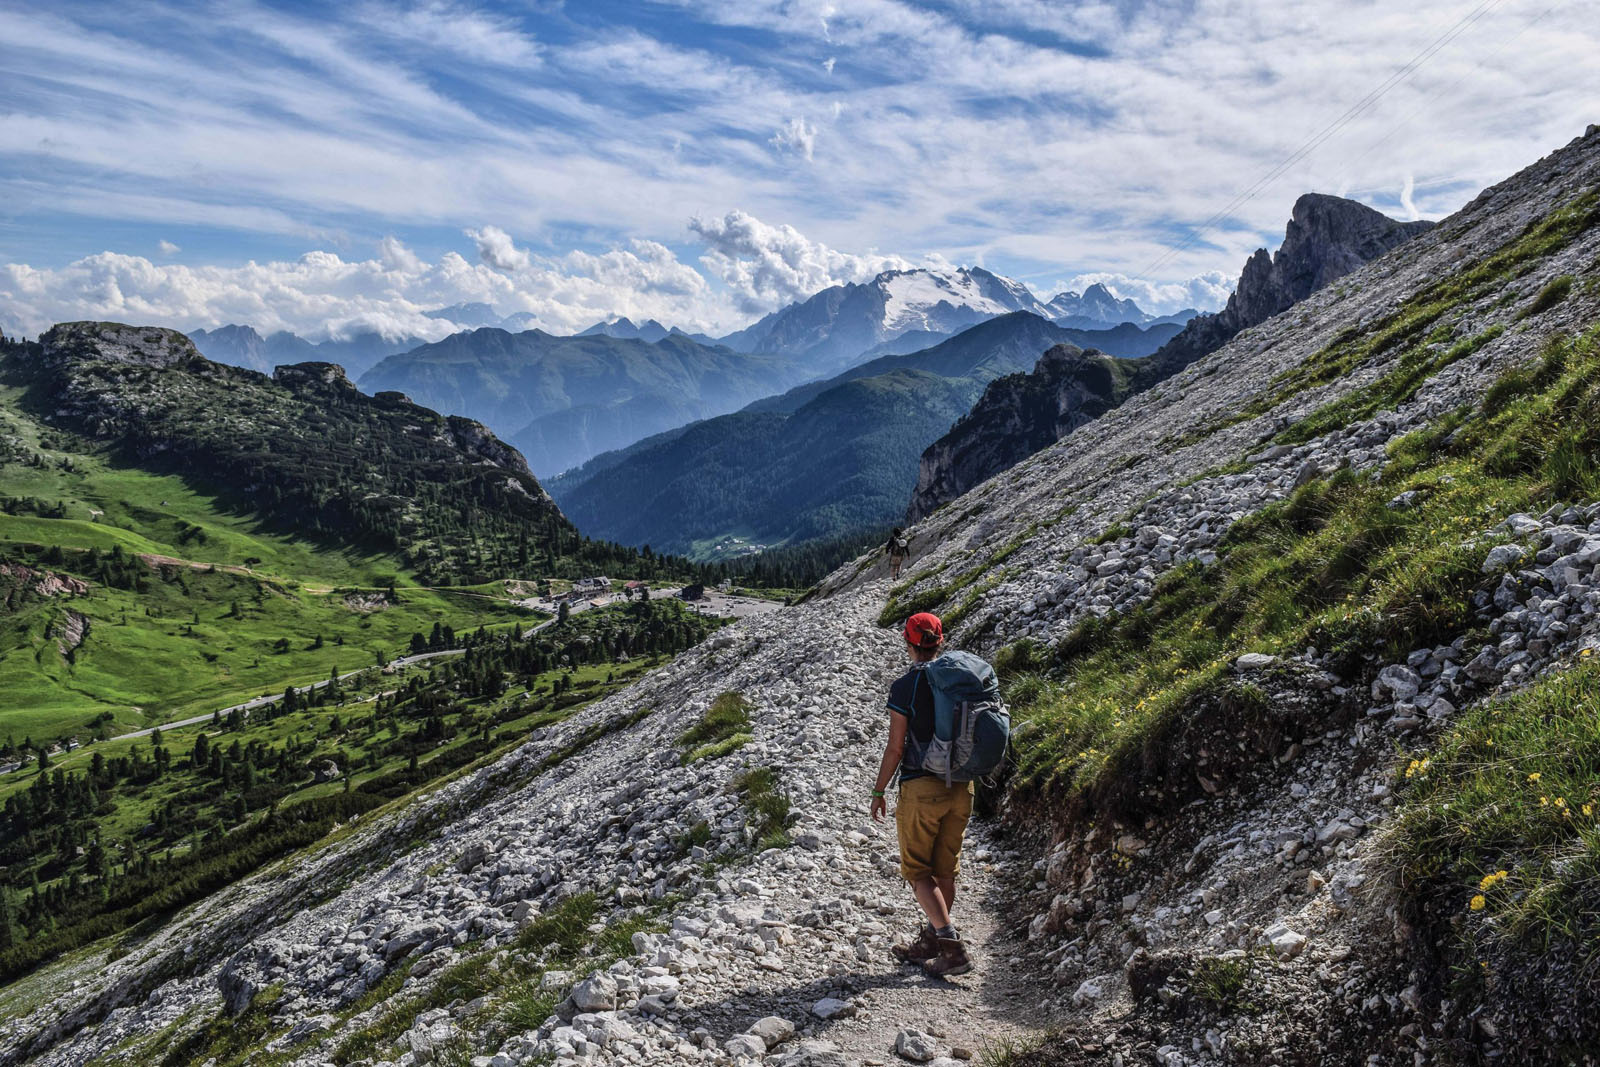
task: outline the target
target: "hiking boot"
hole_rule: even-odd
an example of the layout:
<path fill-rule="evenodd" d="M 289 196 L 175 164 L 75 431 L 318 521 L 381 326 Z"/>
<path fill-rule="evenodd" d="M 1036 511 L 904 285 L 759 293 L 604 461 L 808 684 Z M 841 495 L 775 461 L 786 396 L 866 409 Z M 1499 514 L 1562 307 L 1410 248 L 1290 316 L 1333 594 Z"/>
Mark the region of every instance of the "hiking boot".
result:
<path fill-rule="evenodd" d="M 926 972 L 933 977 L 943 978 L 964 974 L 970 971 L 973 965 L 964 943 L 957 939 L 937 938 L 938 953 L 936 957 L 926 960 L 923 965 Z"/>
<path fill-rule="evenodd" d="M 932 928 L 924 924 L 920 929 L 918 936 L 910 943 L 894 946 L 891 950 L 893 955 L 903 962 L 921 964 L 936 958 L 939 954 L 938 939 Z"/>

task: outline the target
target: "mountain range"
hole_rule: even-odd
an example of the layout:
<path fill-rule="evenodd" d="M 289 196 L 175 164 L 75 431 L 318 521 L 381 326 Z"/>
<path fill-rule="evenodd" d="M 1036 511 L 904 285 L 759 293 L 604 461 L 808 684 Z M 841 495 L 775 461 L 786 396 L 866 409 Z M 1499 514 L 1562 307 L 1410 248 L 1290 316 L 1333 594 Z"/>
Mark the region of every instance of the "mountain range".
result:
<path fill-rule="evenodd" d="M 1070 331 L 1026 309 L 995 317 L 917 353 L 877 357 L 834 376 L 750 404 L 742 413 L 646 439 L 616 455 L 603 455 L 549 483 L 552 494 L 580 527 L 620 542 L 700 555 L 733 537 L 771 545 L 834 535 L 918 517 L 1218 348 L 1243 329 L 1270 317 L 1365 262 L 1427 229 L 1428 223 L 1399 223 L 1352 201 L 1310 194 L 1297 201 L 1277 256 L 1259 250 L 1244 265 L 1238 289 L 1221 313 L 1142 328 L 1127 322 L 1111 331 Z M 877 309 L 875 321 L 909 325 L 912 332 L 935 322 L 941 305 L 923 300 L 917 317 L 881 297 L 905 279 L 893 273 L 880 277 L 885 287 L 862 287 L 839 298 Z M 1138 308 L 1096 285 L 1056 306 L 1057 313 L 1135 314 Z M 1026 291 L 970 272 L 961 279 L 987 293 L 1015 296 Z"/>
<path fill-rule="evenodd" d="M 349 374 L 358 376 L 387 356 L 413 348 L 426 342 L 414 336 L 391 340 L 374 331 L 361 332 L 349 338 L 312 342 L 287 331 L 279 331 L 263 336 L 248 325 L 228 325 L 212 329 L 191 330 L 187 335 L 198 351 L 208 359 L 269 374 L 276 366 L 304 362 L 338 363 Z"/>
<path fill-rule="evenodd" d="M 1181 326 L 1199 313 L 1196 309 L 1188 308 L 1173 314 L 1157 316 L 1144 312 L 1134 300 L 1117 298 L 1103 283 L 1093 283 L 1082 292 L 1064 291 L 1053 296 L 1044 306 L 1049 317 L 1062 326 L 1089 329 L 1101 329 L 1120 323 L 1130 323 L 1138 325 L 1174 324 Z"/>
<path fill-rule="evenodd" d="M 1180 329 L 1171 323 L 1145 329 L 1127 324 L 1108 331 L 1067 330 L 1029 311 L 1016 311 L 981 322 L 929 348 L 907 354 L 881 356 L 821 382 L 809 383 L 752 403 L 739 412 L 673 430 L 616 453 L 601 456 L 547 483 L 566 514 L 582 527 L 608 539 L 680 553 L 700 553 L 730 535 L 768 544 L 828 537 L 896 520 L 915 481 L 916 457 L 926 445 L 970 407 L 990 380 L 1033 366 L 1040 352 L 1059 344 L 1087 344 L 1133 355 L 1148 353 Z"/>
<path fill-rule="evenodd" d="M 707 346 L 675 332 L 652 342 L 597 333 L 564 337 L 530 329 L 516 334 L 489 327 L 460 333 L 385 359 L 359 378 L 368 392 L 397 391 L 428 407 L 478 418 L 516 445 L 540 475 L 558 473 L 601 452 L 632 444 L 640 438 L 741 407 L 752 400 L 805 379 L 805 368 L 784 356 L 746 354 L 721 346 Z"/>
<path fill-rule="evenodd" d="M 597 322 L 571 338 L 532 328 L 536 316 L 523 312 L 503 317 L 488 303 L 462 303 L 423 312 L 426 316 L 464 328 L 441 341 L 388 340 L 376 333 L 314 343 L 282 330 L 264 337 L 247 325 L 192 331 L 191 338 L 208 358 L 266 373 L 279 364 L 312 361 L 337 362 L 368 391 L 398 390 L 433 408 L 482 420 L 523 450 L 535 470 L 550 475 L 657 433 L 729 411 L 804 381 L 825 381 L 841 371 L 886 355 L 904 354 L 931 347 L 970 325 L 1020 309 L 1074 329 L 1107 330 L 1125 325 L 1160 329 L 1189 315 L 1154 317 L 1099 285 L 1043 303 L 1023 284 L 980 269 L 888 271 L 867 282 L 831 287 L 721 339 L 668 327 L 651 318 L 639 324 L 625 317 Z M 1100 336 L 1099 347 L 1124 355 L 1142 355 L 1166 337 L 1146 329 Z"/>
<path fill-rule="evenodd" d="M 1134 367 L 1114 386 L 1099 364 L 1062 353 L 1048 353 L 1029 374 L 994 382 L 968 415 L 927 448 L 920 460 L 917 482 L 906 514 L 912 522 L 1063 436 L 1139 389 L 1148 388 L 1219 348 L 1246 329 L 1283 312 L 1307 296 L 1431 228 L 1428 221 L 1399 222 L 1355 201 L 1322 194 L 1305 194 L 1295 202 L 1281 246 L 1275 254 L 1259 248 L 1246 263 L 1226 307 L 1215 314 L 1196 316 L 1147 360 Z"/>

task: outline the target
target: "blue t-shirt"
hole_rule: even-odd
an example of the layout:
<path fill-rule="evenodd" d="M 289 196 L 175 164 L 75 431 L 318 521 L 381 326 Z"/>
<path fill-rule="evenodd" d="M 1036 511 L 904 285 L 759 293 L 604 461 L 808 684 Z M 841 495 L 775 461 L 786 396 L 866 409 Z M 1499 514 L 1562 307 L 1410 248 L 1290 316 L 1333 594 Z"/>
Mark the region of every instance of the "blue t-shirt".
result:
<path fill-rule="evenodd" d="M 888 707 L 892 712 L 908 718 L 907 739 L 913 737 L 924 745 L 934 737 L 935 713 L 932 686 L 924 675 L 928 663 L 917 663 L 891 685 L 888 700 Z M 928 774 L 916 766 L 911 754 L 910 740 L 903 751 L 898 780 L 902 783 Z"/>

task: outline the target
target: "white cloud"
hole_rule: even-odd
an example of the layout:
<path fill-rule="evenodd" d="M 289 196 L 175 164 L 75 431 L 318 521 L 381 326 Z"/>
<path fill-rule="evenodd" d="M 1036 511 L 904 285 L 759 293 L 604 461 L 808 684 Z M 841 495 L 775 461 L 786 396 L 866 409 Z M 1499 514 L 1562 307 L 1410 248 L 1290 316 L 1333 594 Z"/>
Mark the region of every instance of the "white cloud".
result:
<path fill-rule="evenodd" d="M 500 270 L 511 271 L 525 269 L 530 261 L 528 253 L 516 248 L 510 236 L 503 230 L 491 224 L 477 229 L 467 229 L 464 233 L 475 241 L 479 258 L 485 263 Z"/>
<path fill-rule="evenodd" d="M 431 2 L 404 9 L 375 4 L 361 10 L 359 17 L 367 26 L 389 36 L 432 49 L 446 50 L 469 60 L 514 67 L 528 66 L 539 61 L 541 49 L 535 40 L 520 30 L 512 19 L 494 16 L 442 2 Z"/>
<path fill-rule="evenodd" d="M 1406 214 L 1407 219 L 1413 221 L 1420 219 L 1421 215 L 1414 201 L 1415 187 L 1415 181 L 1413 176 L 1408 174 L 1405 179 L 1399 197 L 1400 203 Z"/>
<path fill-rule="evenodd" d="M 142 257 L 103 252 L 49 270 L 16 263 L 0 266 L 0 307 L 9 330 L 34 335 L 58 321 L 102 319 L 194 329 L 241 322 L 266 333 L 284 329 L 317 340 L 375 330 L 391 338 L 415 336 L 433 340 L 454 331 L 456 324 L 424 315 L 424 311 L 460 303 L 489 303 L 501 316 L 527 311 L 552 332 L 570 332 L 618 315 L 656 319 L 691 330 L 724 330 L 742 322 L 726 296 L 714 293 L 705 278 L 659 243 L 640 241 L 603 253 L 574 252 L 545 262 L 490 239 L 497 261 L 473 263 L 451 250 L 430 264 L 391 238 L 381 242 L 377 259 L 350 261 L 328 251 L 312 251 L 294 260 L 219 266 L 160 265 Z"/>
<path fill-rule="evenodd" d="M 1080 274 L 1055 286 L 1053 292 L 1068 291 L 1080 293 L 1089 286 L 1097 283 L 1102 284 L 1119 299 L 1133 299 L 1144 311 L 1158 315 L 1170 314 L 1188 308 L 1214 312 L 1225 305 L 1237 278 L 1237 272 L 1231 277 L 1220 271 L 1213 271 L 1178 282 L 1156 283 L 1122 274 L 1107 272 L 1092 272 Z"/>
<path fill-rule="evenodd" d="M 796 117 L 788 120 L 771 139 L 771 143 L 780 150 L 788 150 L 801 154 L 808 162 L 813 160 L 817 129 L 803 117 Z"/>
<path fill-rule="evenodd" d="M 886 269 L 907 269 L 915 264 L 895 255 L 852 255 L 811 240 L 790 225 L 773 226 L 737 209 L 720 218 L 694 218 L 689 229 L 709 246 L 701 262 L 728 287 L 740 309 L 752 313 L 766 312 L 836 284 L 865 281 Z"/>
<path fill-rule="evenodd" d="M 416 272 L 422 269 L 421 260 L 395 236 L 387 235 L 379 243 L 380 260 L 386 270 Z"/>
<path fill-rule="evenodd" d="M 621 4 L 601 19 L 558 18 L 547 35 L 521 8 L 487 15 L 463 0 L 359 0 L 301 16 L 254 2 L 220 5 L 203 21 L 169 0 L 128 8 L 18 0 L 0 6 L 0 61 L 19 83 L 51 87 L 15 98 L 0 116 L 0 167 L 10 246 L 70 248 L 47 265 L 137 296 L 141 272 L 82 268 L 107 220 L 146 228 L 131 247 L 153 249 L 170 226 L 235 234 L 240 260 L 293 236 L 303 247 L 362 248 L 388 233 L 409 238 L 474 225 L 479 249 L 424 265 L 398 241 L 375 254 L 379 271 L 421 277 L 456 262 L 498 301 L 577 286 L 568 308 L 653 307 L 676 284 L 677 312 L 711 322 L 803 295 L 795 276 L 828 284 L 851 277 L 767 247 L 731 258 L 713 245 L 702 265 L 729 287 L 698 298 L 633 239 L 674 240 L 685 214 L 720 219 L 731 205 L 795 224 L 817 248 L 894 248 L 1036 277 L 1096 269 L 1142 301 L 1204 304 L 1214 290 L 1193 281 L 1219 271 L 1231 281 L 1253 247 L 1276 245 L 1293 199 L 1304 190 L 1353 190 L 1383 211 L 1436 217 L 1582 130 L 1600 92 L 1597 30 L 1584 5 L 1497 6 L 1348 127 L 1145 283 L 1134 280 L 1152 261 L 1462 16 L 1454 0 L 1333 5 L 1297 0 L 1140 4 L 1038 0 L 852 0 L 676 0 L 671 38 Z M 512 242 L 506 231 L 532 242 L 578 233 L 597 271 L 639 271 L 641 288 L 605 297 L 577 264 L 540 260 Z M 758 51 L 716 26 L 753 27 L 772 42 Z"/>
<path fill-rule="evenodd" d="M 166 239 L 163 239 L 158 242 L 158 249 L 161 254 L 165 256 L 170 256 L 175 254 L 181 250 L 180 246 Z"/>

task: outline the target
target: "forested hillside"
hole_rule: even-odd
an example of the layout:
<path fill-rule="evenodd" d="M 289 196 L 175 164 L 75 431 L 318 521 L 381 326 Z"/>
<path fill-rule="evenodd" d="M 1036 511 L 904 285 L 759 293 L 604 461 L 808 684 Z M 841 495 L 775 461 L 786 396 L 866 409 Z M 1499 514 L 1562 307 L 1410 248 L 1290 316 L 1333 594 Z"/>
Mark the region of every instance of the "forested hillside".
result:
<path fill-rule="evenodd" d="M 337 546 L 352 545 L 396 555 L 401 565 L 428 582 L 472 582 L 523 571 L 571 576 L 583 571 L 638 564 L 638 553 L 586 540 L 562 516 L 517 454 L 477 422 L 430 411 L 395 394 L 363 395 L 330 363 L 279 367 L 273 377 L 204 360 L 180 333 L 79 322 L 57 326 L 33 344 L 7 344 L 0 360 L 0 382 L 13 388 L 19 412 L 50 427 L 72 431 L 131 465 L 176 474 L 213 492 L 229 508 L 256 515 L 264 525 Z"/>

